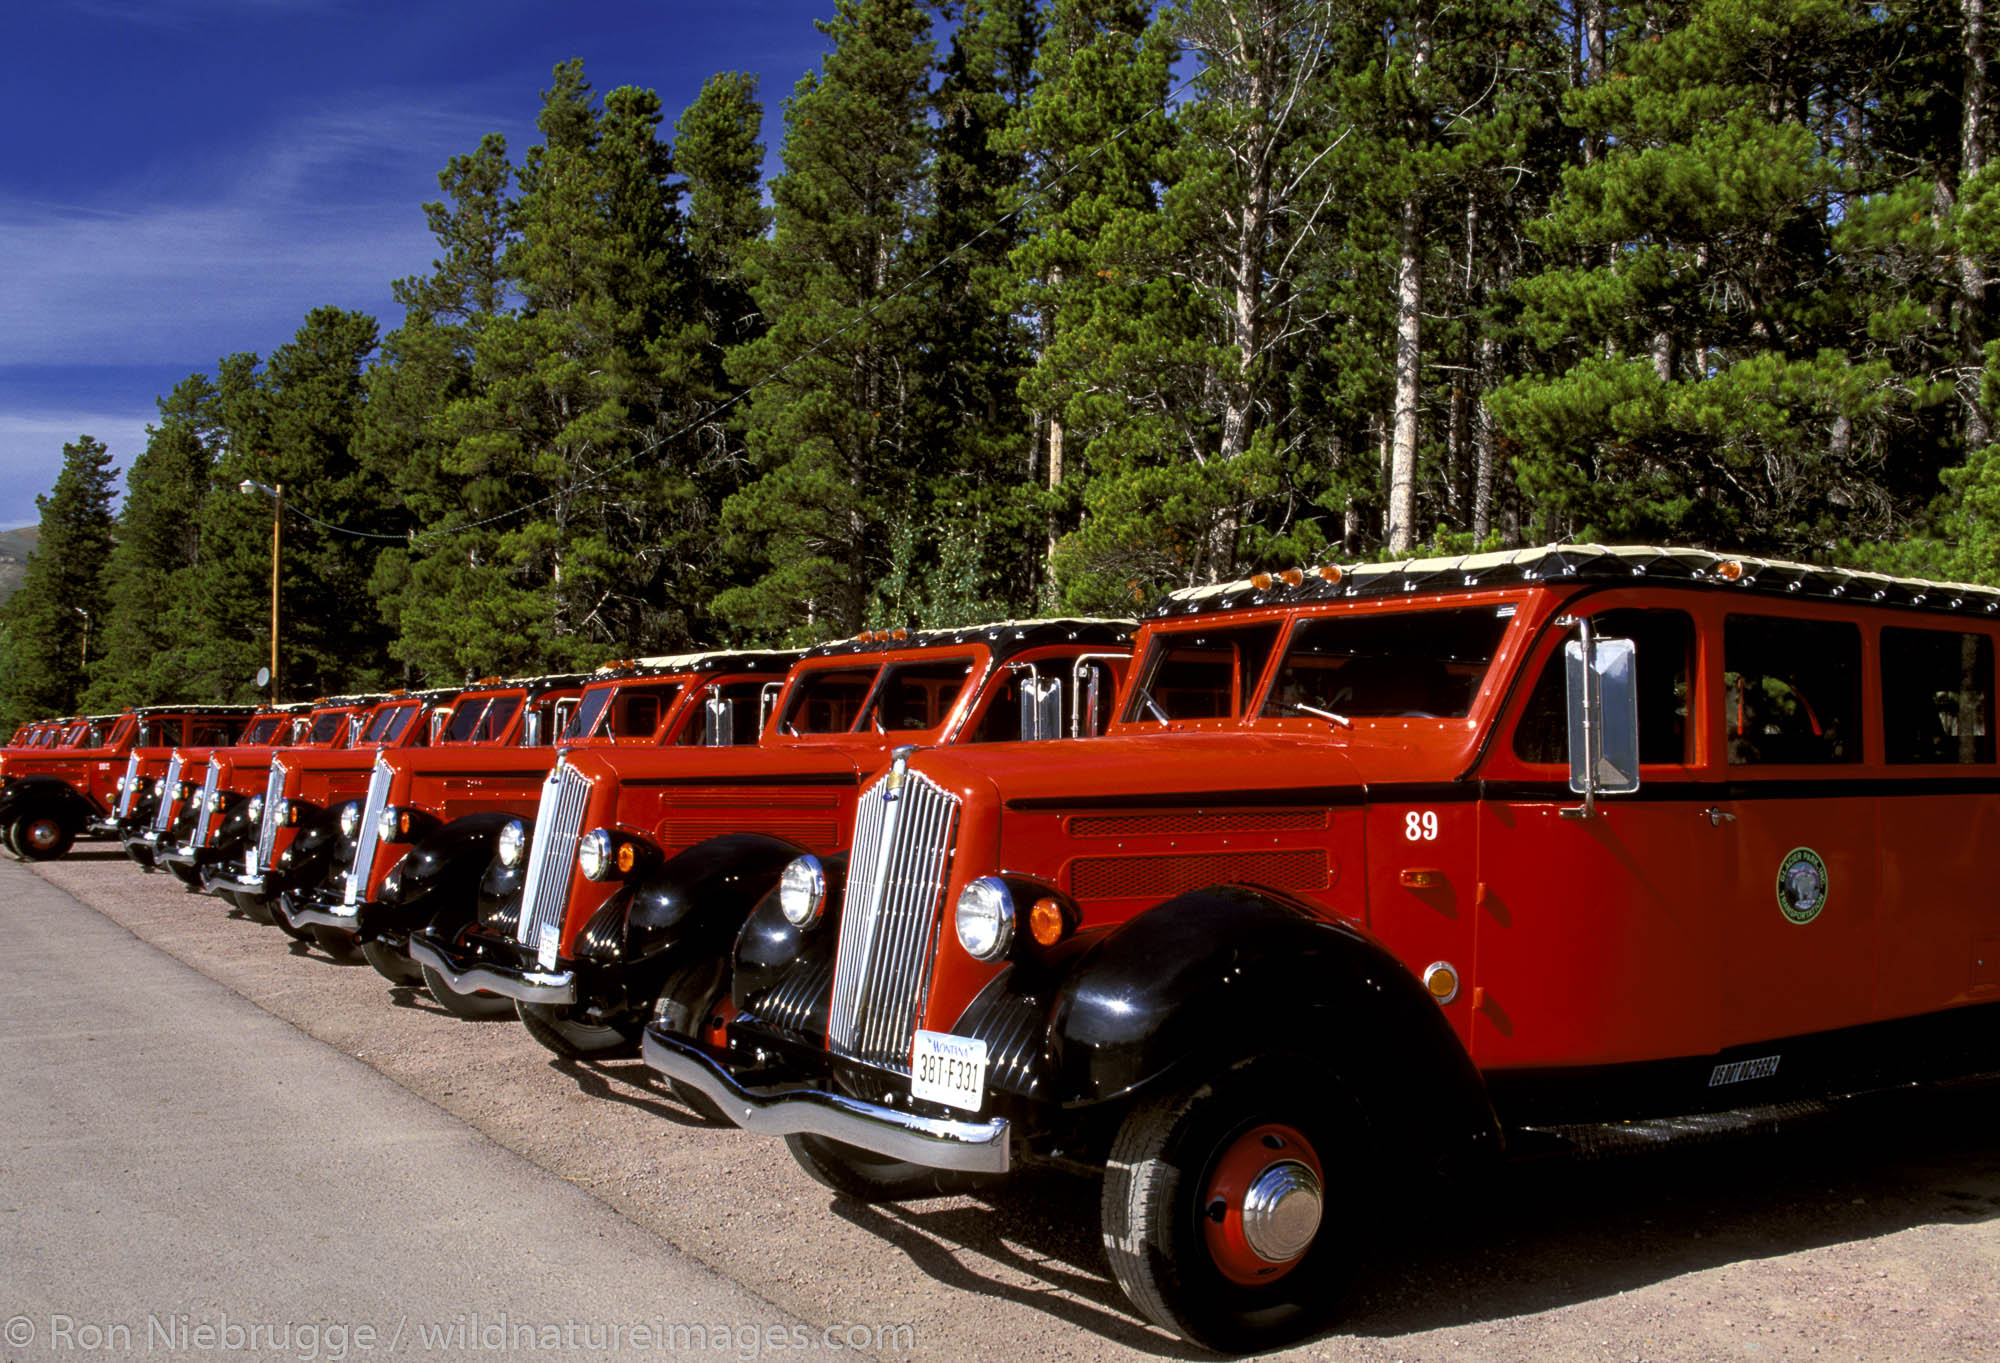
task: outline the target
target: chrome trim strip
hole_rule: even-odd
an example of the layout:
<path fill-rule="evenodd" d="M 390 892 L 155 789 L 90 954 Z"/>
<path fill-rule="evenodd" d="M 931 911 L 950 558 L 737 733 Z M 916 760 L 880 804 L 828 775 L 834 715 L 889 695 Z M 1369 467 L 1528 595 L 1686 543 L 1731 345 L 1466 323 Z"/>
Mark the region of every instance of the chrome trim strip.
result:
<path fill-rule="evenodd" d="M 135 750 L 129 755 L 125 776 L 124 787 L 120 790 L 114 813 L 114 818 L 121 821 L 129 817 L 136 794 L 140 758 Z"/>
<path fill-rule="evenodd" d="M 320 907 L 318 902 L 300 899 L 294 900 L 287 914 L 295 926 L 317 925 L 351 933 L 360 931 L 361 924 L 359 914 L 344 914 L 328 908 Z"/>
<path fill-rule="evenodd" d="M 359 902 L 361 893 L 371 875 L 379 840 L 375 828 L 386 805 L 392 772 L 379 756 L 373 768 L 361 814 L 361 822 L 357 831 L 355 856 L 343 891 L 343 903 L 351 908 Z"/>
<path fill-rule="evenodd" d="M 880 1155 L 929 1168 L 987 1174 L 1006 1174 L 1011 1168 L 1011 1126 L 1005 1118 L 971 1121 L 923 1116 L 820 1090 L 804 1089 L 764 1092 L 743 1087 L 693 1041 L 649 1027 L 642 1040 L 642 1056 L 652 1068 L 704 1094 L 742 1129 L 765 1135 L 809 1134 L 822 1136 Z"/>
<path fill-rule="evenodd" d="M 273 853 L 280 822 L 280 806 L 283 800 L 288 771 L 281 759 L 274 758 L 271 764 L 256 847 L 257 866 L 265 873 L 273 869 Z"/>
<path fill-rule="evenodd" d="M 190 849 L 201 849 L 207 846 L 209 829 L 215 809 L 219 779 L 219 762 L 212 756 L 207 765 L 205 781 L 197 798 L 199 813 L 190 837 L 189 844 Z"/>
<path fill-rule="evenodd" d="M 431 943 L 414 934 L 409 941 L 408 953 L 413 961 L 437 971 L 456 990 L 461 992 L 486 991 L 531 1004 L 565 1005 L 576 1002 L 575 975 L 570 971 L 549 972 L 516 970 L 486 965 L 456 966 Z"/>
<path fill-rule="evenodd" d="M 156 809 L 152 827 L 155 834 L 165 834 L 171 827 L 174 807 L 177 802 L 174 793 L 180 782 L 183 763 L 181 756 L 177 750 L 171 756 L 160 789 L 160 799 Z"/>

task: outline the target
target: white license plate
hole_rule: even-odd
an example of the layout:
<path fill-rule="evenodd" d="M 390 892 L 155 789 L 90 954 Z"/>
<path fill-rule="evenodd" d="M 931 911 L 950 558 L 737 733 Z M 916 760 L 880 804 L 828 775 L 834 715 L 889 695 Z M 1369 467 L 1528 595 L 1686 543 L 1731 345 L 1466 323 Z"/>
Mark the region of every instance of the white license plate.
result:
<path fill-rule="evenodd" d="M 917 1030 L 913 1044 L 911 1096 L 975 1112 L 979 1111 L 983 1102 L 987 1054 L 985 1041 L 953 1035 Z"/>
<path fill-rule="evenodd" d="M 246 875 L 254 877 L 258 872 L 258 855 L 255 848 L 245 851 L 245 869 Z"/>
<path fill-rule="evenodd" d="M 554 925 L 544 924 L 539 929 L 537 960 L 541 968 L 546 971 L 553 970 L 557 962 L 559 943 L 559 929 Z"/>

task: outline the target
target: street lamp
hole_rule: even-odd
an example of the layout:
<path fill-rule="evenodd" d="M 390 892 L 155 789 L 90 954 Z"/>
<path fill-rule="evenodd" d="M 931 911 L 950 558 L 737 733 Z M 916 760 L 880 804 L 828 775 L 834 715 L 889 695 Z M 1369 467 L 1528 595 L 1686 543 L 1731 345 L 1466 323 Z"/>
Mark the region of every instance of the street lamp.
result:
<path fill-rule="evenodd" d="M 247 495 L 261 492 L 273 500 L 273 521 L 271 554 L 269 699 L 274 703 L 279 697 L 279 574 L 282 518 L 284 502 L 282 484 L 271 486 L 246 478 L 239 484 L 239 491 Z"/>

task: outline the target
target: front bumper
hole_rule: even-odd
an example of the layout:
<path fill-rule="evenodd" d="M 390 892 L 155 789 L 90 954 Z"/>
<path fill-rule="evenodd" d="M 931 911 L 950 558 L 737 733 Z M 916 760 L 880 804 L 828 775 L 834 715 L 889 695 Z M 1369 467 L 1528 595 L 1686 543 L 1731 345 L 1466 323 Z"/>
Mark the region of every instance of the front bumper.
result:
<path fill-rule="evenodd" d="M 263 896 L 266 892 L 266 877 L 262 872 L 254 873 L 239 868 L 233 869 L 227 863 L 203 867 L 201 877 L 204 890 L 211 893 L 222 892 Z"/>
<path fill-rule="evenodd" d="M 412 961 L 437 971 L 457 992 L 485 991 L 531 1004 L 568 1005 L 577 1002 L 577 985 L 575 972 L 567 970 L 550 971 L 530 970 L 462 957 L 429 934 L 412 933 L 407 950 Z"/>
<path fill-rule="evenodd" d="M 129 859 L 146 871 L 151 872 L 156 869 L 160 855 L 155 837 L 150 831 L 122 838 L 124 850 Z"/>
<path fill-rule="evenodd" d="M 363 904 L 347 905 L 342 894 L 332 891 L 312 891 L 298 898 L 291 908 L 290 916 L 294 924 L 322 926 L 345 932 L 358 934 L 361 930 L 363 913 L 370 906 Z"/>
<path fill-rule="evenodd" d="M 929 1168 L 984 1174 L 1005 1174 L 1011 1168 L 1011 1125 L 1005 1118 L 971 1121 L 925 1116 L 840 1094 L 805 1087 L 755 1088 L 738 1083 L 714 1050 L 689 1038 L 650 1026 L 641 1041 L 644 1061 L 670 1078 L 701 1092 L 743 1129 L 766 1135 L 816 1134 L 879 1155 Z"/>

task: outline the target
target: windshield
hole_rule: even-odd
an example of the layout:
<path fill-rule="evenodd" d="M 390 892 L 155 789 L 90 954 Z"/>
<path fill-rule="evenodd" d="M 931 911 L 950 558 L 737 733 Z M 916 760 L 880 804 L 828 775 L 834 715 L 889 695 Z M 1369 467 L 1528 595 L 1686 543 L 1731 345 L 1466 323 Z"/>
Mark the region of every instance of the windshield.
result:
<path fill-rule="evenodd" d="M 585 692 L 582 703 L 563 737 L 563 742 L 577 742 L 589 739 L 608 740 L 616 742 L 648 742 L 654 739 L 679 682 L 661 681 L 626 683 Z"/>
<path fill-rule="evenodd" d="M 359 741 L 363 743 L 392 743 L 400 736 L 419 707 L 414 703 L 379 709 L 371 718 Z"/>
<path fill-rule="evenodd" d="M 287 722 L 283 716 L 270 715 L 258 718 L 244 737 L 243 742 L 245 746 L 265 745 L 270 744 L 280 729 Z"/>
<path fill-rule="evenodd" d="M 329 745 L 337 741 L 351 714 L 349 710 L 342 709 L 321 712 L 313 718 L 309 732 L 303 742 L 308 745 Z"/>
<path fill-rule="evenodd" d="M 134 717 L 127 715 L 115 722 L 106 741 L 106 746 L 117 746 L 130 735 L 137 722 Z"/>
<path fill-rule="evenodd" d="M 1262 712 L 1267 717 L 1307 714 L 1371 717 L 1464 718 L 1468 714 L 1494 654 L 1516 611 L 1509 604 L 1440 610 L 1336 615 L 1302 621 L 1296 626 Z"/>
<path fill-rule="evenodd" d="M 1140 685 L 1135 688 L 1124 718 L 1128 721 L 1242 718 L 1275 644 L 1280 624 L 1272 622 L 1156 634 L 1145 663 Z"/>
<path fill-rule="evenodd" d="M 488 743 L 496 741 L 505 730 L 520 704 L 520 696 L 512 694 L 462 698 L 453 712 L 450 724 L 440 741 L 447 743 Z"/>
<path fill-rule="evenodd" d="M 932 730 L 942 725 L 975 671 L 975 660 L 967 656 L 894 665 L 888 669 L 877 689 L 861 728 L 888 733 Z"/>

